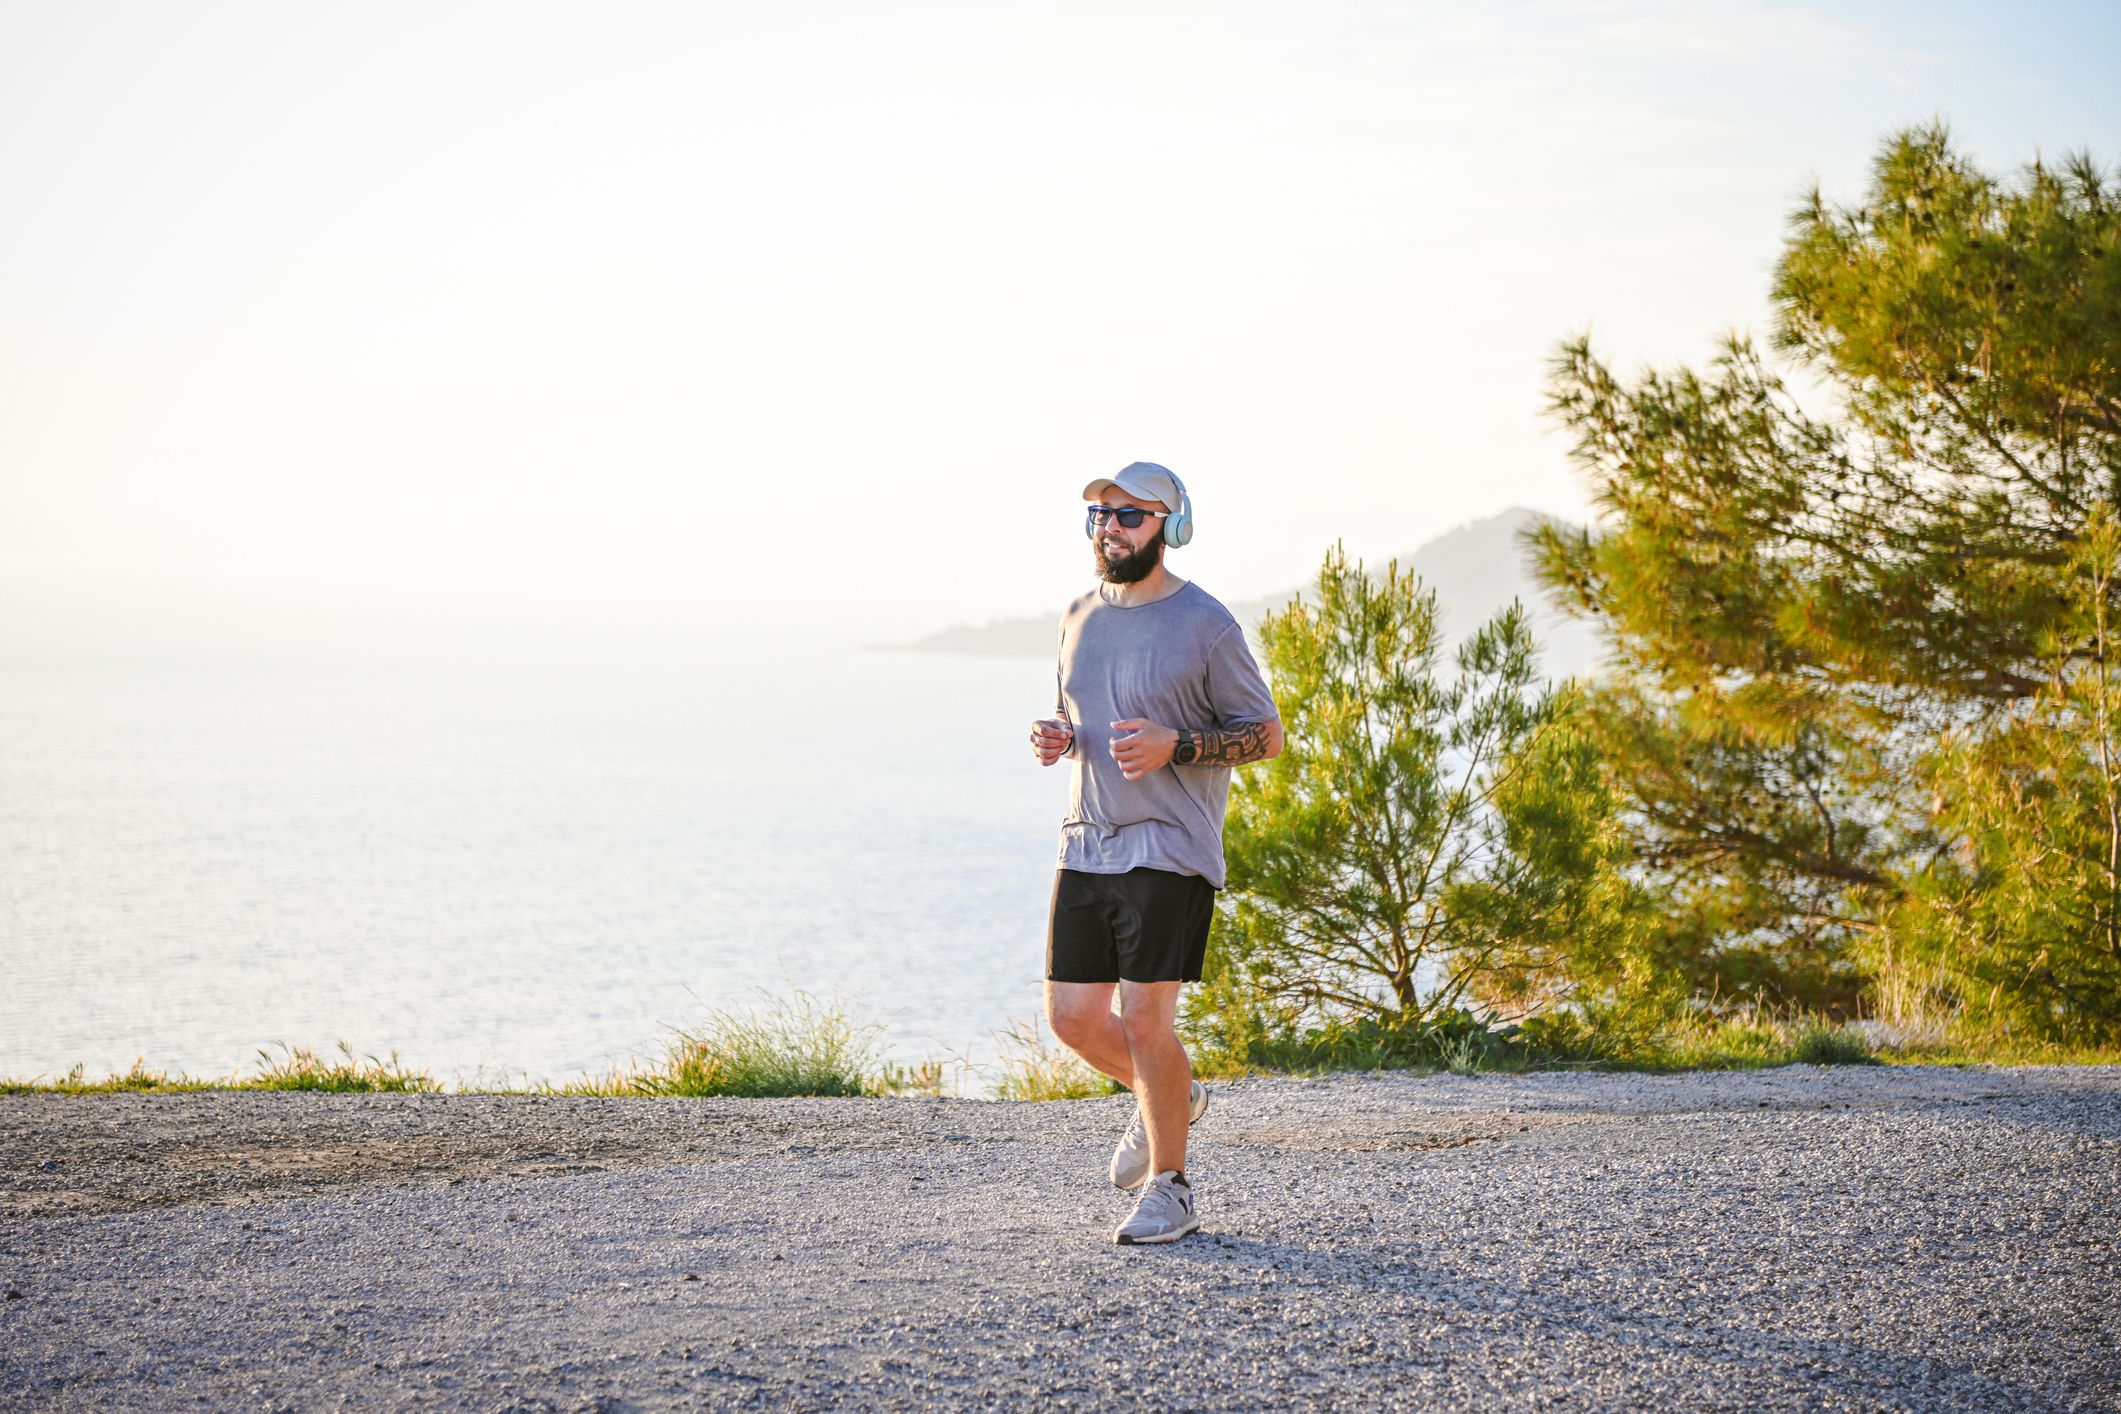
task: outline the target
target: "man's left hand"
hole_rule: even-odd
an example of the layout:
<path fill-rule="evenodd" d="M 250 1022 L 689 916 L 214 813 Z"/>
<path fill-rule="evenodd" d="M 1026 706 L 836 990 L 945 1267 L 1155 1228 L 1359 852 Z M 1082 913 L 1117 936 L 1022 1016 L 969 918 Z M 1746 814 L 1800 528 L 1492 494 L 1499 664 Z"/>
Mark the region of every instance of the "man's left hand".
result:
<path fill-rule="evenodd" d="M 1110 742 L 1110 751 L 1126 779 L 1135 780 L 1170 763 L 1178 738 L 1176 730 L 1146 719 L 1125 719 L 1109 724 L 1116 734 Z"/>

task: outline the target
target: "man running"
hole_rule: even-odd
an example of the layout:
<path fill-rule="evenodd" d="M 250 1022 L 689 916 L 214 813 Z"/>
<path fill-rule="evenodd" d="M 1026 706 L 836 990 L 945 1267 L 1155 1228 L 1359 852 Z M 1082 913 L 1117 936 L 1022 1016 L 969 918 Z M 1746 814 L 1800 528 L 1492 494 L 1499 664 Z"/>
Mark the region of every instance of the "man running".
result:
<path fill-rule="evenodd" d="M 1048 936 L 1046 1010 L 1054 1035 L 1091 1065 L 1134 1091 L 1136 1111 L 1111 1160 L 1111 1179 L 1120 1189 L 1141 1189 L 1135 1209 L 1114 1235 L 1121 1244 L 1173 1242 L 1198 1226 L 1193 1192 L 1184 1171 L 1188 1127 L 1208 1104 L 1174 1026 L 1180 984 L 1201 979 L 1216 891 L 1226 882 L 1221 837 L 1232 767 L 1278 755 L 1283 742 L 1279 714 L 1234 616 L 1208 593 L 1164 568 L 1163 552 L 1192 538 L 1192 506 L 1181 482 L 1164 466 L 1138 461 L 1083 491 L 1099 584 L 1069 605 L 1060 622 L 1057 717 L 1034 722 L 1030 738 L 1042 766 L 1073 755 L 1071 799 L 1063 822 Z"/>

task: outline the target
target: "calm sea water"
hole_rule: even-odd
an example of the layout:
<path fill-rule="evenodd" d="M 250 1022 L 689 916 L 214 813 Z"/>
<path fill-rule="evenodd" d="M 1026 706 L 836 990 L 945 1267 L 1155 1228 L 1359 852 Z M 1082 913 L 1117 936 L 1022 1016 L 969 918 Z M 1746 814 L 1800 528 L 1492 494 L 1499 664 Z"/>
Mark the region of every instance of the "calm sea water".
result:
<path fill-rule="evenodd" d="M 1052 665 L 1043 659 L 965 658 L 786 644 L 709 649 L 682 642 L 622 652 L 530 654 L 514 660 L 339 661 L 330 656 L 15 655 L 0 674 L 0 1075 L 54 1075 L 79 1061 L 95 1076 L 132 1064 L 224 1075 L 275 1042 L 388 1054 L 451 1081 L 568 1080 L 659 1053 L 671 1027 L 697 1022 L 704 1005 L 743 1005 L 796 987 L 840 996 L 877 1024 L 892 1059 L 992 1058 L 998 1029 L 1039 1013 L 1045 912 L 1067 779 L 1030 759 L 1023 726 L 1051 703 Z"/>

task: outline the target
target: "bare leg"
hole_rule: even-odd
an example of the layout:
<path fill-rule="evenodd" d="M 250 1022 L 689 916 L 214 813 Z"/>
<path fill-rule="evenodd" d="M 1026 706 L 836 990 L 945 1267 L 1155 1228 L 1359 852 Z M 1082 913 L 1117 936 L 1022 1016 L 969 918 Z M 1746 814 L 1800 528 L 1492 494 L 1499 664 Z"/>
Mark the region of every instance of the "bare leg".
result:
<path fill-rule="evenodd" d="M 1126 1035 L 1120 1018 L 1111 1011 L 1115 983 L 1076 983 L 1048 980 L 1045 985 L 1047 1018 L 1055 1036 L 1091 1066 L 1132 1089 L 1135 1074 Z"/>
<path fill-rule="evenodd" d="M 1133 1072 L 1142 1082 L 1134 1087 L 1143 1111 L 1151 1150 L 1151 1174 L 1184 1169 L 1188 1133 L 1191 1072 L 1190 1060 L 1175 1032 L 1175 1014 L 1180 982 L 1120 982 L 1121 1014 L 1120 1023 Z"/>

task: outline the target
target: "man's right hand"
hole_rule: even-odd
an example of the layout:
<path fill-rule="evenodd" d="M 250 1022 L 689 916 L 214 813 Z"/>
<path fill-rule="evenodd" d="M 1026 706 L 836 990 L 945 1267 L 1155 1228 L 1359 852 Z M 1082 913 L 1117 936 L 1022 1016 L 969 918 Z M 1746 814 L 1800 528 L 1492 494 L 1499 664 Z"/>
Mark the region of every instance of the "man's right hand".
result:
<path fill-rule="evenodd" d="M 1067 751 L 1073 739 L 1073 726 L 1064 717 L 1035 720 L 1031 728 L 1031 743 L 1042 766 L 1051 766 Z"/>

